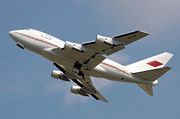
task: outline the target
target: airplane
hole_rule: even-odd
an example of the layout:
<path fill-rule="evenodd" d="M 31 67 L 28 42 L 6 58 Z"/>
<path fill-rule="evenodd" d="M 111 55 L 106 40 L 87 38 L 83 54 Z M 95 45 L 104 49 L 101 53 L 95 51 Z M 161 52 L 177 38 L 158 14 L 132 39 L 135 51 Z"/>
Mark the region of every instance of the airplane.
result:
<path fill-rule="evenodd" d="M 73 43 L 68 41 L 63 41 L 53 36 L 40 31 L 28 28 L 29 29 L 15 30 L 9 31 L 10 37 L 16 42 L 17 46 L 23 49 L 25 48 L 33 52 L 38 54 L 51 61 L 56 66 L 58 70 L 52 70 L 51 77 L 65 81 L 74 81 L 77 85 L 71 87 L 71 93 L 78 94 L 84 96 L 91 96 L 97 100 L 103 101 L 109 103 L 100 93 L 94 86 L 91 80 L 91 77 L 103 78 L 108 80 L 124 82 L 133 83 L 137 84 L 141 88 L 147 93 L 153 97 L 153 86 L 155 86 L 159 83 L 157 79 L 171 69 L 171 68 L 164 65 L 172 58 L 173 54 L 166 52 L 160 54 L 137 62 L 124 66 L 105 57 L 123 49 L 128 45 L 135 41 L 145 37 L 150 34 L 139 30 L 132 32 L 112 37 L 105 37 L 97 34 L 95 41 L 85 42 L 81 44 L 77 43 Z"/>

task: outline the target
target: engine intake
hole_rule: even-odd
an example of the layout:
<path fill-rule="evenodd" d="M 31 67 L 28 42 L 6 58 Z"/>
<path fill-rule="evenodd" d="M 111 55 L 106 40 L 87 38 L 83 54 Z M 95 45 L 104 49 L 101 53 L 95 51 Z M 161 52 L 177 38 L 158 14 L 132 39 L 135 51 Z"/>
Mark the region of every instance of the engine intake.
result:
<path fill-rule="evenodd" d="M 78 94 L 84 96 L 88 96 L 88 95 L 81 87 L 77 86 L 72 86 L 71 89 L 71 93 Z"/>
<path fill-rule="evenodd" d="M 65 74 L 61 71 L 53 70 L 51 74 L 51 78 L 52 77 L 56 79 L 60 79 L 64 81 L 71 81 L 65 76 L 63 75 Z"/>

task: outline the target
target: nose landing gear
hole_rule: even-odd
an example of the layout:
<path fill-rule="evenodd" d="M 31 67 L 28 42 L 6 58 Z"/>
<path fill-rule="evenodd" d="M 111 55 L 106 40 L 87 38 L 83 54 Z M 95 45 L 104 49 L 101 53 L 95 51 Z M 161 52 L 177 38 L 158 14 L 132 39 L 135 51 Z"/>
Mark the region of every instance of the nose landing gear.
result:
<path fill-rule="evenodd" d="M 15 45 L 22 49 L 24 49 L 24 45 L 23 45 L 19 43 L 18 43 Z"/>

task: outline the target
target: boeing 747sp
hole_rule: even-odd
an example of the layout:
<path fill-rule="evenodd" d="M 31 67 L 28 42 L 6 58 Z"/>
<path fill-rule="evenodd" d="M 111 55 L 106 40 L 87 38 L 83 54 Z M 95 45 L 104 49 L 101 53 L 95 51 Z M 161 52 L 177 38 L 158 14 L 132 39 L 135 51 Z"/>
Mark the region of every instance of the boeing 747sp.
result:
<path fill-rule="evenodd" d="M 104 78 L 109 80 L 125 82 L 134 83 L 141 87 L 147 93 L 152 96 L 153 95 L 153 91 L 152 87 L 158 84 L 157 79 L 172 68 L 166 67 L 165 64 L 172 58 L 173 54 L 167 52 L 148 58 L 144 60 L 133 63 L 126 66 L 123 66 L 105 57 L 125 48 L 129 44 L 144 37 L 148 35 L 147 33 L 138 30 L 130 33 L 124 34 L 110 38 L 111 37 L 105 37 L 97 34 L 95 41 L 86 42 L 81 44 L 69 42 L 70 41 L 63 41 L 57 38 L 42 32 L 32 29 L 24 29 L 22 30 L 14 30 L 9 32 L 10 37 L 16 42 L 17 46 L 23 49 L 25 48 L 42 56 L 53 62 L 53 64 L 60 70 L 53 70 L 51 75 L 53 78 L 60 79 L 64 81 L 71 81 L 75 82 L 78 86 L 72 86 L 71 92 L 75 94 L 79 94 L 83 96 L 91 96 L 97 100 L 102 100 L 100 101 L 108 102 L 97 90 L 93 85 L 91 80 L 91 76 L 93 77 Z"/>

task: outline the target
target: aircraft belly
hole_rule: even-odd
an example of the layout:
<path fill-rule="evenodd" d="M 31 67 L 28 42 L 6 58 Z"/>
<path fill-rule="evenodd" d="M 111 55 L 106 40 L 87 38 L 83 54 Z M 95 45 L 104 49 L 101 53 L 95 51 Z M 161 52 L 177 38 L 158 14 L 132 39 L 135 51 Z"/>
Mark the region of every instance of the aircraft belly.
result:
<path fill-rule="evenodd" d="M 103 78 L 110 80 L 119 81 L 121 81 L 122 77 L 122 73 L 120 72 L 113 71 L 106 69 L 99 65 L 95 67 L 91 72 L 91 76 Z"/>
<path fill-rule="evenodd" d="M 94 77 L 103 78 L 109 80 L 116 81 L 125 82 L 136 83 L 136 80 L 134 80 L 133 76 L 128 75 L 122 72 L 118 71 L 103 67 L 100 65 L 99 65 L 93 69 L 90 74 L 92 74 L 90 75 Z"/>

